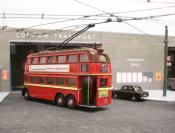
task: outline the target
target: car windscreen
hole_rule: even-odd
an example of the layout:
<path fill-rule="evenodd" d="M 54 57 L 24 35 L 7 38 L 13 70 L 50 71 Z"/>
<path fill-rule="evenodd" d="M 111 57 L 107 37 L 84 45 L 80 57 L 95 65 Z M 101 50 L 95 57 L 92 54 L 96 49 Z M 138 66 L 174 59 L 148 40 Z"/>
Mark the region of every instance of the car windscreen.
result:
<path fill-rule="evenodd" d="M 135 91 L 141 91 L 141 87 L 136 86 L 134 87 Z"/>

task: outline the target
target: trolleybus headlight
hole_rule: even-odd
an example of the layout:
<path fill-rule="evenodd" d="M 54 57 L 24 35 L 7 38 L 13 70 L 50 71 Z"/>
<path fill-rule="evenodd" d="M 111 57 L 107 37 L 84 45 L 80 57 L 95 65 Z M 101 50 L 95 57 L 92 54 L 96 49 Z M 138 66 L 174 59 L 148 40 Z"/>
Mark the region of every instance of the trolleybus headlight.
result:
<path fill-rule="evenodd" d="M 89 65 L 87 64 L 81 64 L 81 72 L 88 72 L 89 70 Z"/>

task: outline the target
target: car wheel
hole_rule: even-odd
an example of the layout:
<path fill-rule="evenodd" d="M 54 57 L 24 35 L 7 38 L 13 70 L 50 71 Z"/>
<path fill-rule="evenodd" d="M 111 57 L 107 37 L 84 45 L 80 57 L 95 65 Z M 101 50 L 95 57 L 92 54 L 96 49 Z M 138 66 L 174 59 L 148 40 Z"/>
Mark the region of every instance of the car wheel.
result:
<path fill-rule="evenodd" d="M 30 96 L 28 90 L 25 90 L 24 93 L 24 99 L 29 100 L 30 98 Z"/>
<path fill-rule="evenodd" d="M 68 96 L 66 100 L 66 105 L 69 106 L 67 107 L 72 109 L 76 107 L 76 101 L 74 96 Z"/>
<path fill-rule="evenodd" d="M 64 106 L 65 104 L 65 99 L 63 95 L 62 94 L 58 94 L 56 97 L 56 104 L 59 106 Z"/>
<path fill-rule="evenodd" d="M 141 101 L 141 96 L 138 96 L 137 99 L 139 101 Z"/>
<path fill-rule="evenodd" d="M 136 99 L 135 95 L 134 97 L 133 95 L 131 98 L 132 101 L 135 101 Z"/>
<path fill-rule="evenodd" d="M 113 98 L 116 99 L 118 98 L 118 96 L 115 92 L 115 94 L 113 94 Z"/>

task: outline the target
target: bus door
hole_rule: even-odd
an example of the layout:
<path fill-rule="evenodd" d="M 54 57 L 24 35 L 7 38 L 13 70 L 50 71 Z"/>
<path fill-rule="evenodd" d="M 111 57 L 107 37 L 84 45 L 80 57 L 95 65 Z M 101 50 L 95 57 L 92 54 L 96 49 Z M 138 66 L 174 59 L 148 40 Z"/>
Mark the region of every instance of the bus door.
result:
<path fill-rule="evenodd" d="M 94 100 L 96 100 L 97 86 L 97 77 L 95 76 L 91 77 L 93 76 L 85 76 L 81 78 L 82 94 L 82 104 L 87 105 L 94 105 L 96 101 Z"/>

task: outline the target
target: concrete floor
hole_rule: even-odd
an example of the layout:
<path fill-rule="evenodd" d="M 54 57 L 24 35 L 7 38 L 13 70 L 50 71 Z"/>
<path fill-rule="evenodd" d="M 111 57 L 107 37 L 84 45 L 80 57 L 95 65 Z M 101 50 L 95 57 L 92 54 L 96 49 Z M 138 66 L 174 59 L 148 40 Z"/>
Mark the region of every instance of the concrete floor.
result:
<path fill-rule="evenodd" d="M 30 101 L 24 100 L 20 93 L 12 93 L 3 100 L 0 105 L 0 132 L 3 133 L 83 133 L 145 133 L 174 133 L 175 129 L 174 122 L 175 124 L 175 102 L 161 102 L 149 101 L 145 100 L 141 102 L 134 102 L 126 100 L 114 99 L 112 104 L 106 107 L 102 108 L 93 109 L 81 108 L 74 110 L 69 109 L 65 107 L 58 107 L 54 104 L 48 101 L 32 100 Z"/>

